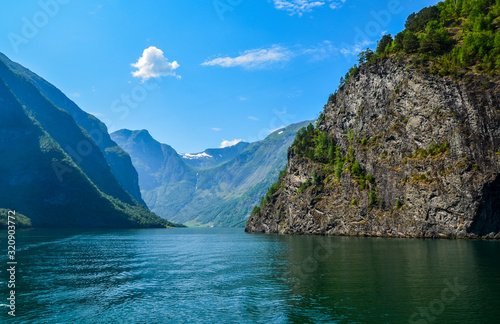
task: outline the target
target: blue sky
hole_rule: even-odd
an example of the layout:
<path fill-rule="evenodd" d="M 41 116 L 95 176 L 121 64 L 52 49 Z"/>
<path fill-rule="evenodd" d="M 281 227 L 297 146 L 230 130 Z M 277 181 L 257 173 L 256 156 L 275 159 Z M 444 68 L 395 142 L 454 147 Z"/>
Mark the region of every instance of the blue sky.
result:
<path fill-rule="evenodd" d="M 2 0 L 0 16 L 0 51 L 40 75 L 63 91 L 83 109 L 103 120 L 111 131 L 122 128 L 135 129 L 148 129 L 157 140 L 172 146 L 181 153 L 193 153 L 239 140 L 252 141 L 261 139 L 278 127 L 317 117 L 330 93 L 334 92 L 342 75 L 357 61 L 356 54 L 368 46 L 373 49 L 383 33 L 395 34 L 401 30 L 408 14 L 434 4 L 437 0 L 266 0 L 100 1 L 66 0 L 10 1 Z"/>

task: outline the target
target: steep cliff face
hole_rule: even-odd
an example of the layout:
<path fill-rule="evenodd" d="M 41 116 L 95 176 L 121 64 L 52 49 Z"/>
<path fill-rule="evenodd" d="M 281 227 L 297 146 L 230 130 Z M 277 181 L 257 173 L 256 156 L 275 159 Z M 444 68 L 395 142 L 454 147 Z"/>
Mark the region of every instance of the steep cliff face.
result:
<path fill-rule="evenodd" d="M 29 80 L 19 74 L 13 72 L 2 62 L 0 62 L 0 77 L 7 85 L 14 95 L 25 107 L 29 114 L 39 122 L 41 126 L 54 140 L 58 142 L 62 149 L 75 160 L 80 167 L 100 190 L 109 195 L 119 199 L 124 202 L 133 205 L 138 204 L 120 185 L 112 173 L 108 164 L 103 154 L 88 134 L 84 132 L 70 115 L 65 111 L 58 108 L 41 93 L 37 89 Z M 84 149 L 80 148 L 85 145 Z"/>
<path fill-rule="evenodd" d="M 337 155 L 345 158 L 331 162 L 323 162 L 301 155 L 297 150 L 289 149 L 287 171 L 260 210 L 253 213 L 246 226 L 248 232 L 321 234 L 334 235 L 362 235 L 408 237 L 500 237 L 500 83 L 498 78 L 469 74 L 461 78 L 441 77 L 418 71 L 407 60 L 391 58 L 365 65 L 328 102 L 317 126 L 316 134 L 327 133 L 339 147 Z"/>
<path fill-rule="evenodd" d="M 145 206 L 145 202 L 142 199 L 139 187 L 138 179 L 138 175 L 132 164 L 130 156 L 124 151 L 111 139 L 105 124 L 92 115 L 84 111 L 57 88 L 44 79 L 23 66 L 12 61 L 0 52 L 0 62 L 4 63 L 4 68 L 0 75 L 7 78 L 11 75 L 17 74 L 24 77 L 24 82 L 29 86 L 36 88 L 38 92 L 49 100 L 58 108 L 67 111 L 78 125 L 87 131 L 87 132 L 102 153 L 113 175 L 121 186 L 138 202 Z M 21 87 L 21 93 L 17 94 L 22 100 L 22 95 L 27 92 Z"/>
<path fill-rule="evenodd" d="M 164 227 L 172 224 L 156 215 L 137 203 L 133 205 L 119 199 L 119 195 L 113 196 L 101 190 L 62 147 L 63 144 L 76 146 L 85 135 L 74 132 L 70 127 L 72 121 L 68 114 L 49 105 L 28 89 L 26 93 L 41 100 L 37 103 L 32 103 L 40 109 L 35 111 L 22 104 L 10 89 L 8 84 L 0 76 L 0 171 L 0 204 L 1 214 L 5 215 L 5 209 L 12 210 L 29 218 L 23 219 L 22 225 L 27 226 L 57 228 L 123 228 Z M 109 170 L 109 165 L 104 167 L 96 155 L 85 167 L 101 175 L 104 180 Z M 63 123 L 67 123 L 61 129 L 68 131 L 64 142 L 54 139 L 61 137 L 59 133 L 46 131 L 44 127 L 49 129 L 59 126 Z M 54 126 L 47 120 L 52 118 L 56 126 Z M 109 186 L 105 190 L 111 190 L 115 187 Z M 34 115 L 39 116 L 41 121 L 35 119 Z"/>

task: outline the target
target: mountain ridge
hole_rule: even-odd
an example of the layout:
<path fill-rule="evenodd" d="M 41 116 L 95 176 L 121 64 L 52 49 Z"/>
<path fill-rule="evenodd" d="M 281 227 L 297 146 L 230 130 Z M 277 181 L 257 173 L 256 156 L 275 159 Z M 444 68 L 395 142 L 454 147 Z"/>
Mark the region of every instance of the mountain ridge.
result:
<path fill-rule="evenodd" d="M 234 145 L 226 147 L 220 148 L 211 148 L 207 149 L 202 152 L 194 153 L 181 153 L 180 155 L 186 163 L 190 165 L 195 167 L 204 169 L 218 166 L 227 162 L 234 158 L 245 150 L 250 144 L 246 142 L 242 141 Z"/>
<path fill-rule="evenodd" d="M 262 141 L 251 143 L 239 143 L 232 147 L 206 150 L 203 152 L 229 152 L 226 161 L 222 160 L 215 164 L 191 165 L 169 145 L 159 143 L 145 130 L 140 131 L 120 130 L 111 134 L 112 138 L 126 151 L 131 155 L 134 164 L 138 171 L 144 199 L 151 209 L 162 216 L 177 222 L 218 226 L 243 226 L 245 219 L 249 214 L 252 206 L 277 176 L 280 168 L 285 164 L 286 150 L 292 142 L 296 130 L 307 122 L 294 124 L 273 133 Z"/>
<path fill-rule="evenodd" d="M 110 167 L 113 174 L 123 188 L 137 201 L 145 206 L 145 202 L 142 199 L 138 183 L 138 176 L 135 168 L 133 168 L 130 156 L 125 152 L 114 142 L 110 138 L 106 125 L 94 116 L 84 111 L 56 87 L 35 73 L 19 64 L 12 61 L 0 52 L 0 60 L 7 68 L 13 72 L 23 76 L 31 83 L 50 101 L 57 107 L 68 112 L 79 126 L 85 129 L 94 142 L 100 149 Z M 74 155 L 78 155 L 78 151 Z"/>
<path fill-rule="evenodd" d="M 0 102 L 2 106 L 0 110 L 0 153 L 4 158 L 0 160 L 0 207 L 3 211 L 12 209 L 28 218 L 22 220 L 26 226 L 42 227 L 57 228 L 124 228 L 171 227 L 176 225 L 156 215 L 135 199 L 119 184 L 102 152 L 85 129 L 78 125 L 68 112 L 56 106 L 23 75 L 12 70 L 0 59 Z M 82 144 L 88 151 L 82 151 Z M 83 152 L 87 154 L 76 155 Z"/>

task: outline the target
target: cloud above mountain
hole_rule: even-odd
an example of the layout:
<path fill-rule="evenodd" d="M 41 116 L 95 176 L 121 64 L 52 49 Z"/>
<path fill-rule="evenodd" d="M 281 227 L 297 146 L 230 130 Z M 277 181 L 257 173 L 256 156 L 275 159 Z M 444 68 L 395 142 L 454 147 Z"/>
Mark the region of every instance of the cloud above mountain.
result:
<path fill-rule="evenodd" d="M 138 70 L 132 72 L 133 77 L 142 78 L 142 82 L 144 82 L 151 78 L 158 78 L 166 76 L 173 76 L 178 78 L 182 78 L 173 71 L 180 67 L 177 61 L 169 62 L 165 56 L 163 51 L 154 46 L 151 46 L 143 51 L 143 54 L 136 63 L 130 65 Z"/>
<path fill-rule="evenodd" d="M 233 146 L 243 141 L 241 140 L 243 139 L 235 139 L 231 141 L 229 141 L 225 140 L 221 143 L 220 148 L 224 148 Z"/>
<path fill-rule="evenodd" d="M 244 52 L 238 56 L 234 57 L 221 57 L 207 61 L 201 64 L 203 66 L 209 66 L 234 67 L 238 66 L 249 69 L 257 69 L 264 68 L 277 63 L 288 61 L 294 54 L 287 48 L 276 45 L 269 48 L 252 49 Z"/>
<path fill-rule="evenodd" d="M 317 44 L 307 46 L 309 47 L 298 44 L 291 46 L 274 45 L 268 48 L 263 48 L 247 50 L 243 52 L 239 55 L 234 57 L 221 57 L 213 59 L 209 59 L 201 64 L 203 66 L 217 66 L 227 68 L 242 67 L 247 70 L 263 69 L 281 67 L 293 59 L 300 57 L 307 56 L 313 61 L 317 61 L 325 59 L 333 55 L 338 55 L 340 52 L 339 48 L 335 47 L 331 41 L 325 40 Z M 239 97 L 239 101 L 248 101 L 247 97 Z"/>

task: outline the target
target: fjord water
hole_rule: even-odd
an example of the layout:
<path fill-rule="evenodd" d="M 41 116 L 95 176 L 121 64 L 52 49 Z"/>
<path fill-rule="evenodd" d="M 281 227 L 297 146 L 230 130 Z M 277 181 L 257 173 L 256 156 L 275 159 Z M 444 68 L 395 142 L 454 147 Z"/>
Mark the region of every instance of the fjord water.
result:
<path fill-rule="evenodd" d="M 387 239 L 375 238 L 260 235 L 245 234 L 241 229 L 198 229 L 168 229 L 74 232 L 66 230 L 30 230 L 17 232 L 16 319 L 7 315 L 7 274 L 3 269 L 1 280 L 2 303 L 0 321 L 19 323 L 320 323 L 497 323 L 500 316 L 500 241 Z M 6 238 L 3 234 L 0 243 L 4 252 L 2 263 L 6 270 Z"/>

